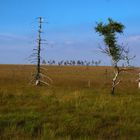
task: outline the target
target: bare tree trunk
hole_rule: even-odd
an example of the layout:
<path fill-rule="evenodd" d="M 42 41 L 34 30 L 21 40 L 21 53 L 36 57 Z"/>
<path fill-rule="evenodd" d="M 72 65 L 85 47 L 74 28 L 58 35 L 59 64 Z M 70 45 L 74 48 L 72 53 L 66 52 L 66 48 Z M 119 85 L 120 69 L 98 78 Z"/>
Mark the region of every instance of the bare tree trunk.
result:
<path fill-rule="evenodd" d="M 120 83 L 120 79 L 119 81 L 117 81 L 120 71 L 118 66 L 115 66 L 114 69 L 114 78 L 112 80 L 112 87 L 111 94 L 114 95 L 115 94 L 115 90 L 116 86 Z"/>
<path fill-rule="evenodd" d="M 41 34 L 42 30 L 41 32 L 42 26 L 42 19 L 40 16 L 39 20 L 39 24 L 38 37 L 38 46 L 37 59 L 37 67 L 36 80 L 36 85 L 40 85 L 40 81 L 41 83 L 40 78 L 40 58 L 41 44 Z"/>
<path fill-rule="evenodd" d="M 112 88 L 111 93 L 113 96 L 115 93 L 115 87 L 113 85 L 115 83 L 112 83 Z"/>
<path fill-rule="evenodd" d="M 140 90 L 140 73 L 139 71 L 139 76 L 138 83 L 138 87 Z"/>

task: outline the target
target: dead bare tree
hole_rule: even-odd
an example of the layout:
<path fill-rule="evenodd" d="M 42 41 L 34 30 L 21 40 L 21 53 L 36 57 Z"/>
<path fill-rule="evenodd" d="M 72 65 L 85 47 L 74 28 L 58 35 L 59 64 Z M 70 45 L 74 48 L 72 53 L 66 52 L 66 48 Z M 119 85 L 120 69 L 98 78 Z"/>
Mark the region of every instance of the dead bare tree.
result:
<path fill-rule="evenodd" d="M 47 40 L 41 38 L 43 37 L 41 36 L 42 32 L 42 27 L 43 19 L 44 18 L 40 17 L 38 19 L 38 25 L 39 23 L 38 30 L 38 34 L 37 45 L 38 43 L 37 48 L 34 48 L 33 51 L 32 55 L 29 57 L 32 59 L 30 59 L 32 63 L 36 63 L 36 71 L 34 75 L 33 73 L 33 77 L 32 82 L 35 82 L 35 85 L 41 85 L 41 83 L 49 86 L 50 84 L 48 83 L 53 81 L 48 77 L 46 72 L 47 72 L 46 68 L 42 67 L 41 64 L 41 51 L 42 47 L 41 49 L 41 44 L 46 44 L 43 42 Z"/>

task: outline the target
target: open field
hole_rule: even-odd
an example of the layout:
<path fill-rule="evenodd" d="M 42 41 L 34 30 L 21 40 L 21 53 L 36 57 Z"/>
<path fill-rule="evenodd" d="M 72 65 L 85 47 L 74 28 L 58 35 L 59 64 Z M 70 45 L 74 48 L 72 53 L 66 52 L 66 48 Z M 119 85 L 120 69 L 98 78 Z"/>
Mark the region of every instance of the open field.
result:
<path fill-rule="evenodd" d="M 49 88 L 44 86 L 38 87 L 30 84 L 31 78 L 34 70 L 34 66 L 24 65 L 0 65 L 0 140 L 140 140 L 140 90 L 137 88 L 138 70 L 126 72 L 121 74 L 122 81 L 117 88 L 115 96 L 111 96 L 110 93 L 112 73 L 112 69 L 109 67 L 90 67 L 78 66 L 74 67 L 66 66 L 68 67 L 60 66 L 48 66 L 48 76 L 52 78 L 53 82 Z"/>

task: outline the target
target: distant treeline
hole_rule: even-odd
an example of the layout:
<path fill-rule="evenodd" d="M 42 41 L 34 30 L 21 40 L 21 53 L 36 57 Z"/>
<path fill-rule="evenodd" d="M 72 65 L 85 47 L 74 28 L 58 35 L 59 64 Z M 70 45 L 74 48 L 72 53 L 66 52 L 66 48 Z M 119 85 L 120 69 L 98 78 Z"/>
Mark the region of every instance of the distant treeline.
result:
<path fill-rule="evenodd" d="M 51 60 L 48 61 L 44 60 L 43 59 L 42 64 L 46 65 L 44 64 L 49 65 L 53 65 L 64 66 L 62 65 L 67 66 L 99 66 L 101 64 L 101 60 L 96 61 L 92 60 L 93 61 L 81 60 L 63 60 L 59 61 Z"/>

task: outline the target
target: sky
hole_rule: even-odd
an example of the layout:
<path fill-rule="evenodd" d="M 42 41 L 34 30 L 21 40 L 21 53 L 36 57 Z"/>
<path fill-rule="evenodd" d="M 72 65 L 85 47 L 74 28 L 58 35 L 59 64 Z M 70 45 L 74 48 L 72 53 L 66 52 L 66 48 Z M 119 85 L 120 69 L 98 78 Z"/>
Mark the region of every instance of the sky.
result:
<path fill-rule="evenodd" d="M 119 21 L 125 25 L 125 29 L 123 34 L 118 36 L 118 42 L 125 44 L 130 48 L 130 56 L 136 55 L 136 57 L 131 63 L 136 66 L 140 66 L 140 54 L 139 56 L 140 48 L 140 10 L 139 6 L 140 4 L 140 0 L 0 0 L 0 18 L 1 16 L 0 25 L 0 64 L 23 64 L 30 63 L 28 59 L 33 50 L 37 45 L 36 38 L 37 40 L 38 21 L 37 17 L 44 17 L 43 32 L 42 38 L 47 40 L 47 44 L 44 44 L 42 54 L 43 58 L 47 60 L 53 59 L 58 60 L 79 60 L 101 60 L 103 65 L 109 65 L 111 61 L 105 54 L 102 54 L 98 48 L 100 46 L 104 47 L 103 38 L 96 33 L 94 29 L 96 22 L 106 22 L 109 17 L 116 21 Z"/>

